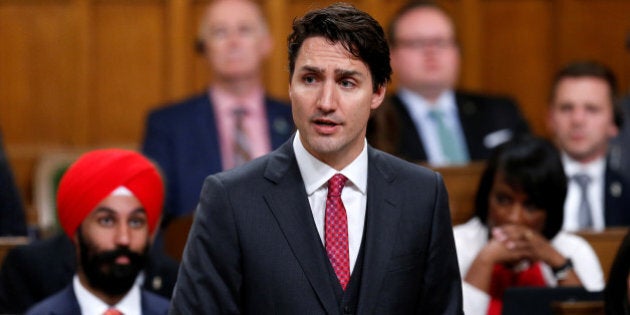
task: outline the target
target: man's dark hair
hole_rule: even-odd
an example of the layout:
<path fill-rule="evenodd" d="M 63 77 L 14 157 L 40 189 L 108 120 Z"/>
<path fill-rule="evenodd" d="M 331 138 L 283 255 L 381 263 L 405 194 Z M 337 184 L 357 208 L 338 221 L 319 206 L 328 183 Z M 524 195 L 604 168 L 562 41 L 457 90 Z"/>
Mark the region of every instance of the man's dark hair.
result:
<path fill-rule="evenodd" d="M 302 17 L 293 21 L 292 33 L 288 36 L 288 51 L 290 78 L 292 77 L 295 69 L 295 63 L 299 52 L 305 40 L 312 37 L 323 37 L 333 44 L 340 43 L 351 54 L 365 63 L 369 69 L 373 80 L 373 91 L 376 92 L 379 87 L 384 86 L 390 81 L 392 70 L 390 65 L 389 48 L 382 28 L 377 21 L 368 14 L 355 8 L 351 5 L 343 3 L 337 3 L 325 8 L 311 11 Z"/>
<path fill-rule="evenodd" d="M 587 60 L 585 61 L 576 61 L 568 64 L 557 72 L 554 78 L 549 98 L 550 103 L 554 101 L 559 82 L 566 78 L 578 78 L 589 77 L 601 79 L 608 85 L 610 93 L 609 97 L 613 108 L 613 117 L 615 125 L 620 129 L 623 124 L 623 110 L 617 98 L 618 96 L 618 88 L 616 76 L 612 70 L 604 64 L 594 61 Z"/>
<path fill-rule="evenodd" d="M 552 239 L 561 228 L 563 221 L 564 204 L 567 190 L 567 181 L 559 153 L 552 143 L 543 139 L 528 135 L 524 135 L 503 144 L 496 148 L 488 162 L 485 170 L 481 177 L 475 203 L 475 215 L 487 224 L 490 194 L 496 174 L 502 174 L 507 184 L 513 189 L 525 193 L 534 206 L 546 212 L 545 224 L 542 233 L 547 239 Z"/>

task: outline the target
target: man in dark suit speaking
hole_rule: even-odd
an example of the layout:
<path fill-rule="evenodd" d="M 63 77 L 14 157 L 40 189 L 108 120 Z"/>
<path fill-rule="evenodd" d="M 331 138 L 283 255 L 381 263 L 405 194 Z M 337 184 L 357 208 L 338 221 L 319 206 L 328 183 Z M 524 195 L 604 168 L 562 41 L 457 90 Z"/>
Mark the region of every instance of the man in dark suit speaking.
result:
<path fill-rule="evenodd" d="M 172 314 L 462 314 L 461 283 L 457 265 L 446 190 L 439 174 L 369 147 L 365 139 L 366 126 L 371 111 L 382 103 L 390 77 L 389 49 L 381 27 L 373 18 L 349 5 L 336 4 L 309 13 L 293 22 L 293 31 L 288 40 L 290 80 L 289 89 L 294 121 L 298 130 L 292 139 L 270 154 L 232 170 L 210 176 L 206 179 L 183 257 L 171 305 Z"/>
<path fill-rule="evenodd" d="M 461 58 L 454 22 L 441 7 L 429 1 L 408 1 L 393 17 L 388 32 L 391 49 L 392 68 L 398 80 L 396 93 L 387 98 L 379 110 L 375 112 L 368 131 L 368 141 L 377 148 L 411 161 L 427 162 L 434 166 L 464 164 L 470 161 L 488 159 L 493 148 L 518 134 L 529 132 L 528 124 L 521 115 L 515 102 L 509 98 L 484 95 L 456 90 Z"/>

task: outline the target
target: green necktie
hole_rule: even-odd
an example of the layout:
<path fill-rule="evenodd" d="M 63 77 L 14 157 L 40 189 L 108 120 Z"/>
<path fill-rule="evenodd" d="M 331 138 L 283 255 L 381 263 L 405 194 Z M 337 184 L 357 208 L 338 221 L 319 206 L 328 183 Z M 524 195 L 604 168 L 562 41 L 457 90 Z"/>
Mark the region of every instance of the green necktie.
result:
<path fill-rule="evenodd" d="M 441 110 L 429 110 L 429 117 L 434 121 L 437 131 L 441 148 L 443 155 L 450 164 L 464 164 L 468 162 L 468 158 L 467 154 L 457 141 L 453 131 L 448 128 L 444 122 L 444 114 Z"/>

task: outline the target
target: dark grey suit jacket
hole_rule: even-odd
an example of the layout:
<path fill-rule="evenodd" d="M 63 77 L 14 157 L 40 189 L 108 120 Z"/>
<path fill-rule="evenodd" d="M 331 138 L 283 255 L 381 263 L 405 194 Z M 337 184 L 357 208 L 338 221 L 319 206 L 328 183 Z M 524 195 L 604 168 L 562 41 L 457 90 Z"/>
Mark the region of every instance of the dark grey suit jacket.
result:
<path fill-rule="evenodd" d="M 623 112 L 623 122 L 618 136 L 611 141 L 611 146 L 609 162 L 612 164 L 612 168 L 620 172 L 626 179 L 630 180 L 630 95 L 628 95 L 619 102 Z"/>
<path fill-rule="evenodd" d="M 171 306 L 171 314 L 341 314 L 341 309 L 335 297 L 334 285 L 329 276 L 330 264 L 317 231 L 292 146 L 289 141 L 276 151 L 234 170 L 210 176 L 206 179 L 184 254 Z M 440 175 L 427 169 L 401 160 L 370 147 L 368 151 L 368 189 L 364 244 L 364 261 L 357 308 L 357 314 L 462 314 L 461 282 L 456 258 L 446 190 Z"/>

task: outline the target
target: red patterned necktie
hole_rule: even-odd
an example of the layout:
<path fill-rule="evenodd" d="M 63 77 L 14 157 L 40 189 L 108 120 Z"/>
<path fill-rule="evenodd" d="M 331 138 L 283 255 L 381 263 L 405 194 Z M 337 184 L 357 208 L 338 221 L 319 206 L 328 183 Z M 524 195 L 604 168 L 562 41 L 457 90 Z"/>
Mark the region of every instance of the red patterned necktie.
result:
<path fill-rule="evenodd" d="M 341 192 L 348 178 L 341 174 L 335 174 L 328 182 L 328 193 L 326 202 L 325 223 L 325 245 L 328 257 L 331 263 L 341 285 L 344 290 L 350 278 L 349 250 L 348 243 L 348 230 L 346 212 L 345 208 L 341 199 Z"/>
<path fill-rule="evenodd" d="M 116 309 L 112 308 L 111 308 L 107 310 L 102 314 L 105 315 L 122 315 L 124 314 Z"/>

